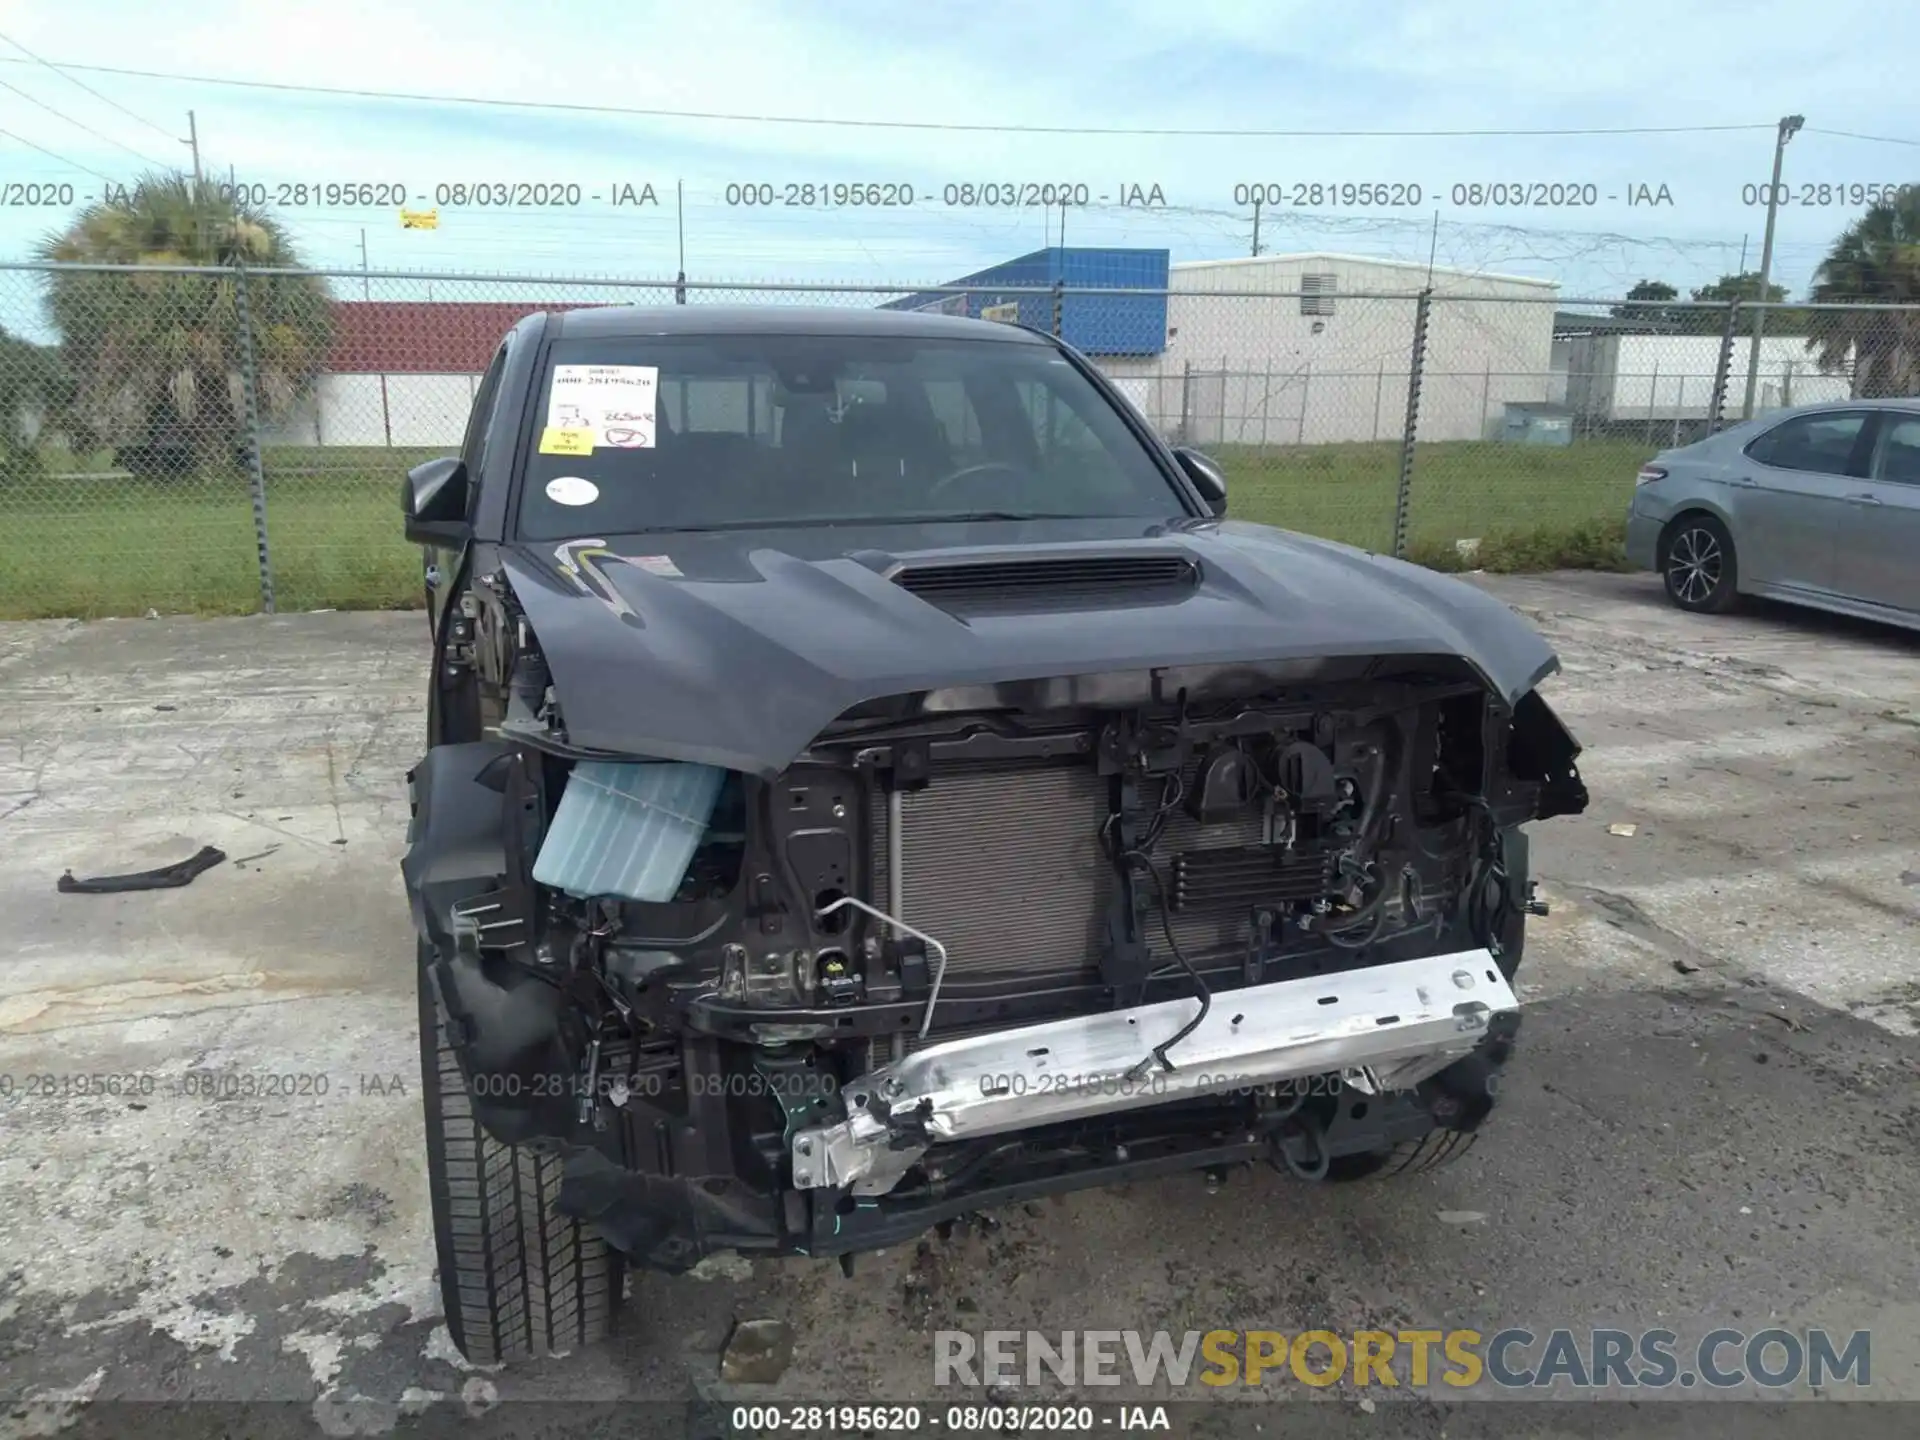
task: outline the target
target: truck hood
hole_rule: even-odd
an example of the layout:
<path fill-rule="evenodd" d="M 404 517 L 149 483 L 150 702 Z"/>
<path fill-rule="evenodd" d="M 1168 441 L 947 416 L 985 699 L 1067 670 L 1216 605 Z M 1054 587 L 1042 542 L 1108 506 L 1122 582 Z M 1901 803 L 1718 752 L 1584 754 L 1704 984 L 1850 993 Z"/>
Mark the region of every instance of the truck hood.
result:
<path fill-rule="evenodd" d="M 570 742 L 588 749 L 710 764 L 767 776 L 777 775 L 835 719 L 861 703 L 907 694 L 1061 677 L 1091 677 L 1189 667 L 1281 664 L 1336 657 L 1459 656 L 1511 704 L 1559 666 L 1547 642 L 1506 606 L 1464 582 L 1362 550 L 1244 522 L 1091 520 L 915 524 L 699 532 L 516 543 L 503 548 L 503 566 L 547 661 Z M 1179 591 L 1078 602 L 949 609 L 894 582 L 895 571 L 932 564 L 1027 562 L 1039 558 L 1189 556 L 1198 566 L 1198 582 Z"/>

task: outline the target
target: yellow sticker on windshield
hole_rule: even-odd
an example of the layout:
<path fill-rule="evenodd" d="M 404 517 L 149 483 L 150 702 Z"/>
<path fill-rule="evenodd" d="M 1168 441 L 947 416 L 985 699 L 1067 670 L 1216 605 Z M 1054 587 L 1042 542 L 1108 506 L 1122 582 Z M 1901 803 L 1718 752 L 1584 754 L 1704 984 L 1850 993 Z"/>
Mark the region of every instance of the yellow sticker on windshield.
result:
<path fill-rule="evenodd" d="M 549 426 L 543 428 L 538 451 L 543 454 L 581 456 L 593 454 L 595 446 L 595 435 L 593 430 L 588 428 L 569 428 Z"/>

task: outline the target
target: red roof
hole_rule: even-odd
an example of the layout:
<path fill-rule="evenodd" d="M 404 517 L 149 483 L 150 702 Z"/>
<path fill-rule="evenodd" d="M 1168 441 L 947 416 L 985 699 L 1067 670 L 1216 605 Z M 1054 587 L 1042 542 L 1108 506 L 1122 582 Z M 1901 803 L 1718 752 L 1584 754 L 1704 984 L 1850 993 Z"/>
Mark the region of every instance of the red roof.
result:
<path fill-rule="evenodd" d="M 502 337 L 518 320 L 535 311 L 593 308 L 582 303 L 433 301 L 366 301 L 333 302 L 333 338 L 325 369 L 333 373 L 443 373 L 474 374 L 484 371 Z"/>

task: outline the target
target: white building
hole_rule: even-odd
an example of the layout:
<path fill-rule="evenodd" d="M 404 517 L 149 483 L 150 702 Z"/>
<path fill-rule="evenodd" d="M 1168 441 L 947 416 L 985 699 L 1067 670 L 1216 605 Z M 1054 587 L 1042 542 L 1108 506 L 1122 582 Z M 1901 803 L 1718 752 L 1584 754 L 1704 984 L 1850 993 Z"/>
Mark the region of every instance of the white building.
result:
<path fill-rule="evenodd" d="M 1710 412 L 1722 343 L 1720 334 L 1689 335 L 1608 333 L 1566 334 L 1568 321 L 1562 320 L 1562 336 L 1553 342 L 1553 365 L 1560 378 L 1555 395 L 1585 419 L 1602 422 L 1703 420 Z M 1755 388 L 1755 410 L 1852 398 L 1851 375 L 1822 373 L 1804 336 L 1763 336 Z M 1723 413 L 1737 418 L 1741 412 L 1753 342 L 1750 336 L 1733 337 Z"/>
<path fill-rule="evenodd" d="M 332 337 L 323 371 L 288 414 L 265 426 L 264 443 L 271 446 L 316 446 L 458 448 L 478 383 L 500 341 L 511 327 L 531 311 L 580 308 L 577 303 L 341 300 L 331 305 Z"/>
<path fill-rule="evenodd" d="M 1158 427 L 1198 445 L 1304 444 L 1396 439 L 1404 428 L 1417 292 L 1432 285 L 1431 304 L 1418 433 L 1422 440 L 1474 440 L 1498 435 L 1508 402 L 1549 402 L 1556 284 L 1547 281 L 1337 254 L 1305 253 L 1172 264 L 1165 348 L 1156 355 L 1100 358 L 1098 362 Z"/>

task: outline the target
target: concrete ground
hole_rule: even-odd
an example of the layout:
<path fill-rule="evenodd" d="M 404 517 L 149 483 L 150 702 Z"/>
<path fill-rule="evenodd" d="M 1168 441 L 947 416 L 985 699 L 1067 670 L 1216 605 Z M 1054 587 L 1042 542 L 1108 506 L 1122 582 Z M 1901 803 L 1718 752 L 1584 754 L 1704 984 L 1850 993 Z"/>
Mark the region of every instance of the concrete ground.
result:
<path fill-rule="evenodd" d="M 616 1340 L 562 1360 L 481 1373 L 459 1359 L 438 1316 L 420 1132 L 411 940 L 397 869 L 407 815 L 403 773 L 421 748 L 424 623 L 418 614 L 0 625 L 0 1379 L 0 1432 L 131 1428 L 119 1400 L 283 1401 L 247 1433 L 382 1433 L 437 1398 L 463 1400 L 464 1433 L 561 1433 L 588 1413 L 512 1401 L 724 1402 L 715 1357 L 736 1318 L 790 1321 L 797 1354 L 774 1398 L 928 1398 L 933 1329 L 1549 1327 L 1873 1329 L 1875 1395 L 1920 1397 L 1920 637 L 1771 607 L 1730 618 L 1692 618 L 1664 606 L 1650 577 L 1558 575 L 1483 582 L 1542 626 L 1566 662 L 1545 691 L 1585 744 L 1590 812 L 1536 827 L 1535 861 L 1553 912 L 1530 931 L 1522 1054 L 1500 1114 L 1473 1156 L 1439 1175 L 1374 1187 L 1310 1188 L 1268 1173 L 1238 1175 L 1216 1195 L 1192 1177 L 1089 1193 L 999 1214 L 996 1225 L 865 1259 L 854 1280 L 814 1261 L 709 1264 L 706 1278 L 637 1278 Z M 182 858 L 206 843 L 234 857 L 183 889 L 107 897 L 56 894 L 56 876 L 133 870 Z M 1634 1429 L 1746 1435 L 1811 1416 L 1728 1405 L 1642 1408 Z M 1437 1434 L 1434 1407 L 1334 1391 L 1313 1422 L 1355 1421 L 1372 1434 Z M 233 1413 L 211 1405 L 149 1411 L 142 1429 L 215 1434 Z M 220 1071 L 251 1094 L 179 1094 L 187 1071 Z M 1528 1411 L 1529 1433 L 1575 1433 L 1554 1413 Z M 1275 1433 L 1299 1407 L 1260 1408 Z"/>

